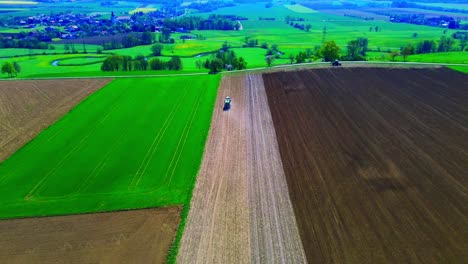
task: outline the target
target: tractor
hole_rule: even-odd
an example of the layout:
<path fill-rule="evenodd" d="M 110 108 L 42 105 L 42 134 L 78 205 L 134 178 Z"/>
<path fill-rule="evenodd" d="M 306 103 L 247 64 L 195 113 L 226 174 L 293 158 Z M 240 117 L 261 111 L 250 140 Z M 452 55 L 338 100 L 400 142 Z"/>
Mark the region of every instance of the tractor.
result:
<path fill-rule="evenodd" d="M 232 101 L 230 97 L 229 96 L 225 98 L 224 103 L 223 111 L 228 111 L 231 107 L 231 101 Z"/>
<path fill-rule="evenodd" d="M 340 64 L 339 60 L 335 59 L 337 60 L 332 61 L 331 66 L 336 66 L 334 67 L 338 66 L 341 66 L 341 62 Z"/>

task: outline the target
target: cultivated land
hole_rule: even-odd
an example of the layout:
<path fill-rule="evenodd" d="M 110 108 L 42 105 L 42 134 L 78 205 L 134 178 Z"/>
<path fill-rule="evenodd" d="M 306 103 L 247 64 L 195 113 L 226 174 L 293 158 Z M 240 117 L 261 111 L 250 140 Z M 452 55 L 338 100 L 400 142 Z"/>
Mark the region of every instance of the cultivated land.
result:
<path fill-rule="evenodd" d="M 79 80 L 61 80 L 39 81 L 18 81 L 0 82 L 0 163 L 26 143 L 33 139 L 39 132 L 51 125 L 86 97 L 108 83 L 109 79 L 83 79 Z"/>
<path fill-rule="evenodd" d="M 220 76 L 205 75 L 196 77 L 132 78 L 116 80 L 92 95 L 55 124 L 41 133 L 32 141 L 0 165 L 0 218 L 5 218 L 52 215 L 105 211 L 185 204 L 192 189 L 202 156 Z"/>
<path fill-rule="evenodd" d="M 401 69 L 342 68 L 338 69 L 321 69 L 296 72 L 265 74 L 264 79 L 292 202 L 308 261 L 312 263 L 461 263 L 468 258 L 466 222 L 467 209 L 468 133 L 468 76 L 448 69 Z"/>
<path fill-rule="evenodd" d="M 3 263 L 137 263 L 164 263 L 169 249 L 173 241 L 179 222 L 180 208 L 165 208 L 81 215 L 9 220 L 0 221 L 0 255 Z"/>
<path fill-rule="evenodd" d="M 292 208 L 284 175 L 273 125 L 261 77 L 262 76 L 243 76 L 225 77 L 219 90 L 210 132 L 201 169 L 199 173 L 191 204 L 191 209 L 182 240 L 177 263 L 305 263 L 305 258 Z M 232 109 L 223 113 L 223 100 L 226 95 L 233 98 Z"/>

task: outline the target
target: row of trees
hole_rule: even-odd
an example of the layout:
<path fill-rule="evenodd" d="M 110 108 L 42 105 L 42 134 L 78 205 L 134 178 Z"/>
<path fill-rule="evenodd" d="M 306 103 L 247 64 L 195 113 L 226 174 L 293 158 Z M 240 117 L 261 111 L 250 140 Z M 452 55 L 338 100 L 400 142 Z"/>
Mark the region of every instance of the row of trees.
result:
<path fill-rule="evenodd" d="M 133 59 L 131 56 L 111 55 L 106 58 L 101 66 L 101 71 L 142 71 L 151 69 L 152 70 L 174 70 L 178 71 L 183 69 L 182 60 L 178 57 L 173 57 L 168 61 L 163 61 L 157 58 L 154 58 L 148 61 L 148 59 L 141 55 L 137 56 Z"/>
<path fill-rule="evenodd" d="M 104 50 L 108 50 L 124 48 L 128 48 L 141 45 L 148 45 L 154 43 L 154 34 L 149 31 L 147 31 L 140 34 L 134 34 L 128 35 L 123 37 L 120 41 L 114 40 L 110 42 L 103 43 L 103 46 L 102 44 Z"/>
<path fill-rule="evenodd" d="M 325 61 L 332 61 L 340 58 L 340 48 L 335 41 L 325 41 L 321 46 L 317 46 L 313 49 L 310 48 L 300 52 L 296 55 L 290 54 L 288 58 L 291 64 L 296 63 L 301 64 L 299 63 L 303 63 L 313 60 L 311 59 L 316 59 L 321 58 Z M 275 58 L 272 56 L 266 56 L 266 62 L 268 66 L 271 66 Z"/>
<path fill-rule="evenodd" d="M 196 16 L 186 16 L 175 20 L 167 19 L 163 21 L 164 27 L 168 28 L 173 31 L 176 31 L 177 29 L 192 30 L 238 30 L 240 26 L 238 22 L 231 16 L 215 15 L 211 15 L 207 18 Z"/>
<path fill-rule="evenodd" d="M 22 39 L 14 38 L 7 38 L 0 35 L 0 48 L 16 48 L 37 49 L 47 49 L 49 48 L 49 44 L 41 41 L 36 38 L 29 37 L 27 38 Z"/>
<path fill-rule="evenodd" d="M 209 70 L 214 73 L 219 72 L 223 69 L 229 70 L 241 70 L 246 69 L 247 65 L 246 60 L 242 57 L 237 57 L 234 51 L 230 49 L 229 45 L 225 42 L 219 51 L 215 53 L 211 59 L 207 59 L 205 62 L 199 61 L 196 62 L 196 67 L 200 69 L 203 67 Z"/>
<path fill-rule="evenodd" d="M 405 46 L 400 48 L 400 51 L 392 51 L 390 55 L 391 59 L 395 60 L 396 57 L 401 55 L 406 62 L 408 55 L 419 54 L 429 53 L 436 52 L 448 52 L 454 50 L 454 46 L 455 40 L 450 37 L 442 36 L 438 43 L 433 40 L 425 40 L 420 42 L 415 45 L 409 43 Z M 460 46 L 462 51 L 464 50 L 467 44 L 466 41 L 461 41 Z"/>

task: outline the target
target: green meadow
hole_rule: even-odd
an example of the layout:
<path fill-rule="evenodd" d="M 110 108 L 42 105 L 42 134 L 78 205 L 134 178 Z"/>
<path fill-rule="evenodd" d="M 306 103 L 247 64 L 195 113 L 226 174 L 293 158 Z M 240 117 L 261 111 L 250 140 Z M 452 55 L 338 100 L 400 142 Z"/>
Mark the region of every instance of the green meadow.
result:
<path fill-rule="evenodd" d="M 115 80 L 85 100 L 55 124 L 44 131 L 0 165 L 0 190 L 2 197 L 0 204 L 0 218 L 6 218 L 84 213 L 186 204 L 197 174 L 206 140 L 220 76 L 207 75 L 194 77 L 126 78 Z"/>

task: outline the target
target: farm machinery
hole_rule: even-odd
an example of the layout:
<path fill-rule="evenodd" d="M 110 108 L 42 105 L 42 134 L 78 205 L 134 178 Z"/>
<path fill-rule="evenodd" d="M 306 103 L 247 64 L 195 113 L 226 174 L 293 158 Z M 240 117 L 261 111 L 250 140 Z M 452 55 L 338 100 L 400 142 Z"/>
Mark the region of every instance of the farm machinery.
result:
<path fill-rule="evenodd" d="M 231 101 L 232 101 L 230 97 L 229 96 L 224 99 L 224 104 L 223 111 L 228 111 L 231 107 Z"/>
<path fill-rule="evenodd" d="M 341 66 L 342 64 L 338 61 L 340 60 L 334 60 L 333 62 L 332 60 L 331 66 L 338 67 L 336 66 Z"/>

